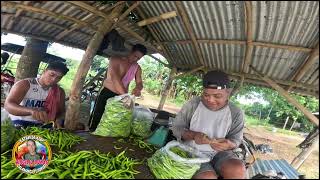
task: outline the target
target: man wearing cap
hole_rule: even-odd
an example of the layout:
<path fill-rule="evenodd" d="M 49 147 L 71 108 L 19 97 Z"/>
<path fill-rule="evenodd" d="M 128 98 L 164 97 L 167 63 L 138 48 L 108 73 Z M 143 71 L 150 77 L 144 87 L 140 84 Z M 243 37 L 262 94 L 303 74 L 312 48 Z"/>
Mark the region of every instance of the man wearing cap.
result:
<path fill-rule="evenodd" d="M 245 178 L 245 168 L 244 163 L 231 151 L 240 145 L 243 138 L 244 119 L 243 112 L 229 101 L 231 91 L 229 78 L 226 74 L 220 71 L 211 71 L 204 75 L 203 82 L 203 92 L 201 97 L 195 97 L 186 103 L 176 117 L 171 128 L 175 137 L 179 140 L 197 149 L 212 159 L 210 162 L 202 164 L 200 169 L 195 174 L 192 178 L 199 179 L 214 179 L 221 175 L 224 179 Z"/>

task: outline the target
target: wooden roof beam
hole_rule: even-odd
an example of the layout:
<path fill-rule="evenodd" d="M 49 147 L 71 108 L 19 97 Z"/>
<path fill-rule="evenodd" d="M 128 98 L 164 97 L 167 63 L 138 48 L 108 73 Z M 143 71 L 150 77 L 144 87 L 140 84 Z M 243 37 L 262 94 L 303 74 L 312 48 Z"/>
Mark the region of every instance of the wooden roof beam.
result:
<path fill-rule="evenodd" d="M 181 17 L 183 21 L 184 26 L 186 29 L 192 41 L 194 49 L 195 49 L 197 56 L 200 61 L 200 62 L 203 66 L 205 64 L 204 61 L 199 45 L 196 39 L 196 37 L 194 33 L 190 22 L 187 16 L 187 14 L 185 10 L 181 1 L 175 1 L 175 3 L 177 7 L 178 12 Z"/>
<path fill-rule="evenodd" d="M 258 42 L 252 42 L 251 44 L 254 46 L 270 48 L 283 49 L 290 51 L 298 51 L 306 53 L 310 53 L 312 50 L 313 49 L 298 46 L 284 45 L 276 44 L 272 43 Z M 231 40 L 205 39 L 197 39 L 197 42 L 200 43 L 218 44 L 222 44 L 241 45 L 246 45 L 247 43 L 247 41 L 235 40 Z M 176 41 L 167 41 L 161 42 L 159 43 L 166 44 L 170 44 L 174 43 L 183 44 L 188 44 L 192 43 L 192 40 L 178 40 Z"/>
<path fill-rule="evenodd" d="M 304 65 L 299 67 L 295 74 L 290 80 L 292 80 L 298 82 L 302 77 L 311 67 L 318 59 L 319 62 L 319 42 L 307 58 Z M 288 91 L 290 91 L 293 86 L 289 86 L 287 90 Z"/>
<path fill-rule="evenodd" d="M 158 62 L 164 65 L 164 66 L 169 68 L 169 65 L 165 63 L 156 57 L 152 55 L 149 55 L 149 56 Z"/>
<path fill-rule="evenodd" d="M 156 33 L 150 26 L 146 26 L 150 32 L 153 38 L 156 40 L 158 47 L 157 46 L 158 52 L 159 50 L 161 54 L 162 53 L 166 58 L 170 58 L 172 61 L 173 59 L 171 55 L 160 42 L 160 40 Z M 136 10 L 139 16 L 143 18 L 144 19 L 146 19 L 146 17 L 144 13 L 138 8 Z"/>
<path fill-rule="evenodd" d="M 275 82 L 268 77 L 266 76 L 264 76 L 254 68 L 255 67 L 250 66 L 251 69 L 260 76 L 260 78 L 264 80 L 266 82 L 277 91 L 278 91 L 280 95 L 281 95 L 288 100 L 287 101 L 293 105 L 299 110 L 312 122 L 318 126 L 319 126 L 319 119 L 314 115 L 308 109 L 303 106 L 296 100 L 292 97 L 291 97 L 289 93 L 281 87 Z"/>
<path fill-rule="evenodd" d="M 60 25 L 49 22 L 43 20 L 30 17 L 25 16 L 21 16 L 21 15 L 16 18 L 20 19 L 19 18 L 28 20 L 39 23 L 48 25 L 49 26 L 54 27 L 60 29 L 67 29 L 69 28 L 61 25 Z M 10 13 L 1 13 L 1 15 L 6 16 L 13 16 L 16 14 Z M 92 35 L 84 32 L 77 31 L 77 33 L 80 33 L 87 36 L 91 36 Z"/>
<path fill-rule="evenodd" d="M 92 29 L 97 30 L 97 27 L 91 24 L 84 22 L 72 17 L 60 14 L 55 13 L 44 9 L 38 8 L 32 6 L 20 4 L 18 3 L 11 2 L 5 1 L 7 2 L 2 2 L 2 6 L 14 8 L 21 9 L 38 13 L 53 17 L 60 19 L 67 20 L 75 23 L 80 24 L 87 27 Z"/>
<path fill-rule="evenodd" d="M 175 78 L 179 78 L 186 75 L 194 73 L 205 68 L 205 66 L 201 65 L 203 66 L 198 67 L 187 72 L 185 72 L 175 76 L 174 78 L 177 79 Z"/>
<path fill-rule="evenodd" d="M 168 19 L 171 18 L 178 16 L 177 15 L 176 11 L 172 11 L 170 12 L 164 13 L 158 16 L 153 17 L 146 19 L 142 20 L 137 23 L 139 27 L 143 26 L 158 22 L 162 20 Z"/>
<path fill-rule="evenodd" d="M 242 72 L 246 72 L 246 74 L 249 70 L 248 67 L 252 58 L 253 48 L 252 41 L 253 43 L 253 36 L 252 15 L 252 5 L 250 1 L 245 1 L 245 11 L 246 23 L 247 41 L 247 45 L 245 53 L 245 57 L 243 62 L 242 65 Z"/>
<path fill-rule="evenodd" d="M 74 24 L 67 29 L 60 33 L 56 36 L 56 40 L 59 40 L 66 36 L 66 35 L 79 28 L 83 27 L 84 26 L 80 24 L 76 24 L 76 23 Z M 99 7 L 98 6 L 98 10 L 103 11 L 101 10 L 105 10 L 107 12 L 111 11 L 112 9 L 121 4 L 125 2 L 124 1 L 120 1 L 118 2 L 110 7 L 109 7 L 106 5 Z M 91 13 L 92 14 L 89 14 L 80 20 L 82 21 L 86 21 L 88 23 L 93 22 L 91 21 L 95 20 L 96 16 L 95 15 Z"/>

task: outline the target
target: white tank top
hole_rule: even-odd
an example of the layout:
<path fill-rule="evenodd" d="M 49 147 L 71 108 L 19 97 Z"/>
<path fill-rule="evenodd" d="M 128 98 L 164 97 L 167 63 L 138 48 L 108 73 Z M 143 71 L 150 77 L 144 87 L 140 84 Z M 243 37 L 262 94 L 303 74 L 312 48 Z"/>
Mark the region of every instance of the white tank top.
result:
<path fill-rule="evenodd" d="M 231 113 L 230 109 L 228 105 L 221 109 L 217 111 L 213 111 L 209 109 L 201 102 L 200 102 L 195 112 L 192 117 L 190 124 L 190 130 L 197 132 L 201 132 L 206 134 L 210 138 L 225 138 L 229 131 L 231 127 L 232 120 Z M 209 144 L 196 144 L 194 140 L 193 140 L 185 142 L 189 145 L 195 148 L 212 158 L 215 157 L 213 156 L 217 153 L 214 149 L 213 150 Z"/>
<path fill-rule="evenodd" d="M 46 89 L 45 89 L 39 84 L 38 79 L 39 78 L 32 78 L 28 79 L 27 79 L 30 85 L 30 87 L 21 103 L 19 104 L 22 106 L 35 109 L 44 110 L 45 100 L 47 98 L 50 88 Z M 32 118 L 32 116 L 17 116 L 10 114 L 9 115 L 12 121 L 13 120 L 22 120 L 26 121 L 39 123 L 40 122 Z"/>

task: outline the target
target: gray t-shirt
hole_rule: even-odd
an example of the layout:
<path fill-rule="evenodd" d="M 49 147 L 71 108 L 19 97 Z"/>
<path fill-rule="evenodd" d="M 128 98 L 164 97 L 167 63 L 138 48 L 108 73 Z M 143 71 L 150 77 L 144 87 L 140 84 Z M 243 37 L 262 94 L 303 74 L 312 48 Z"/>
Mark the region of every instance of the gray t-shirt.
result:
<path fill-rule="evenodd" d="M 212 131 L 220 131 L 220 129 L 224 129 L 226 135 L 223 137 L 233 142 L 237 145 L 237 148 L 241 143 L 243 138 L 244 118 L 243 112 L 240 109 L 229 102 L 224 108 L 218 111 L 212 111 L 212 114 L 209 116 L 231 117 L 231 124 L 229 128 L 222 128 L 220 127 L 227 125 L 224 123 L 220 125 L 218 124 L 214 126 L 216 127 L 212 127 Z M 185 129 L 190 129 L 190 123 L 193 116 L 197 109 L 199 104 L 201 101 L 201 97 L 195 97 L 186 103 L 182 108 L 173 121 L 172 126 L 170 129 L 172 130 L 174 136 L 180 141 L 181 141 L 181 136 Z M 227 117 L 225 121 L 229 121 Z M 220 114 L 224 112 L 224 115 Z M 223 138 L 221 136 L 217 138 Z"/>

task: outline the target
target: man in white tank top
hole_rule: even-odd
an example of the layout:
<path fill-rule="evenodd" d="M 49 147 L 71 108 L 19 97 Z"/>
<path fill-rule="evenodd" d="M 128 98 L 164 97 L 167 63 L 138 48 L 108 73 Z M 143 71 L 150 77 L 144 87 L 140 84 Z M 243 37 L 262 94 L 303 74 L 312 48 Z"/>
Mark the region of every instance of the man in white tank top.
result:
<path fill-rule="evenodd" d="M 177 115 L 173 123 L 171 128 L 174 135 L 177 139 L 195 148 L 212 159 L 211 162 L 202 164 L 200 169 L 195 174 L 193 178 L 200 179 L 215 179 L 219 176 L 221 176 L 225 179 L 240 179 L 245 178 L 245 168 L 244 163 L 231 151 L 241 144 L 243 136 L 243 129 L 244 125 L 243 114 L 241 110 L 228 101 L 231 90 L 229 87 L 229 79 L 227 75 L 220 71 L 210 71 L 203 77 L 203 93 L 201 97 L 195 97 L 185 104 Z"/>
<path fill-rule="evenodd" d="M 54 115 L 55 119 L 50 119 L 46 111 L 45 106 L 46 100 L 50 91 L 53 86 L 54 88 L 62 78 L 69 70 L 65 64 L 56 62 L 48 65 L 47 69 L 43 73 L 39 78 L 29 78 L 21 80 L 15 83 L 12 88 L 5 102 L 4 107 L 9 113 L 9 115 L 13 123 L 17 128 L 30 126 L 39 126 L 50 121 L 54 121 L 64 115 L 65 109 L 65 93 L 63 89 L 59 87 L 58 91 L 60 90 L 59 97 L 56 114 Z"/>

